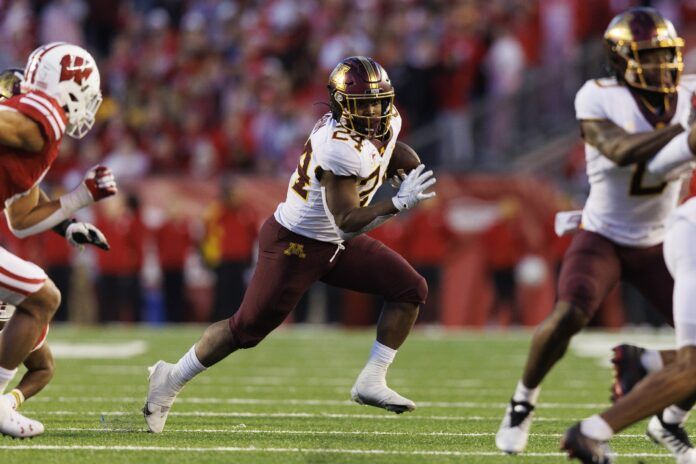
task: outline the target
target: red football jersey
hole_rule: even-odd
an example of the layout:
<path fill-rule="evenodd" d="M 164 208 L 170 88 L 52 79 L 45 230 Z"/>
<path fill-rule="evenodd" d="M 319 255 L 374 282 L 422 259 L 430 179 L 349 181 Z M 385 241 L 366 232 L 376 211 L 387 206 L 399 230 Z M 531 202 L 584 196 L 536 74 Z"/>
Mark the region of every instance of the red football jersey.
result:
<path fill-rule="evenodd" d="M 0 145 L 0 204 L 3 209 L 7 201 L 16 196 L 23 194 L 40 182 L 57 156 L 60 142 L 66 129 L 67 117 L 57 101 L 40 91 L 33 91 L 28 93 L 15 96 L 0 103 L 0 111 L 18 111 L 35 121 L 41 128 L 45 142 L 43 149 L 39 152 L 34 153 Z"/>
<path fill-rule="evenodd" d="M 690 198 L 696 196 L 696 171 L 695 169 L 692 173 L 689 186 L 689 190 L 687 196 L 684 200 L 685 201 Z"/>

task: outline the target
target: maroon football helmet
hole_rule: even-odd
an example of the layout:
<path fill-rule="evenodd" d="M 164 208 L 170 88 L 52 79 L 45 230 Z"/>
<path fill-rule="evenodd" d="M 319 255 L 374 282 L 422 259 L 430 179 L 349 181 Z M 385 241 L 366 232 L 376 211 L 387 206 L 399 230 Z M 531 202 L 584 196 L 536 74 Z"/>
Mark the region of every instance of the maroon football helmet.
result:
<path fill-rule="evenodd" d="M 394 90 L 390 80 L 384 68 L 371 58 L 362 56 L 352 56 L 341 61 L 330 74 L 328 86 L 331 111 L 334 119 L 338 121 L 346 128 L 360 135 L 370 138 L 382 137 L 389 132 L 391 118 L 394 112 Z M 379 108 L 370 115 L 368 107 Z"/>
<path fill-rule="evenodd" d="M 668 94 L 676 92 L 680 77 L 683 70 L 682 51 L 684 40 L 678 36 L 672 23 L 653 8 L 640 7 L 630 9 L 616 16 L 611 22 L 605 32 L 604 37 L 606 43 L 610 68 L 619 80 L 632 87 L 643 90 Z"/>
<path fill-rule="evenodd" d="M 20 86 L 23 79 L 23 70 L 14 68 L 11 68 L 0 72 L 0 101 L 10 98 L 20 93 Z"/>

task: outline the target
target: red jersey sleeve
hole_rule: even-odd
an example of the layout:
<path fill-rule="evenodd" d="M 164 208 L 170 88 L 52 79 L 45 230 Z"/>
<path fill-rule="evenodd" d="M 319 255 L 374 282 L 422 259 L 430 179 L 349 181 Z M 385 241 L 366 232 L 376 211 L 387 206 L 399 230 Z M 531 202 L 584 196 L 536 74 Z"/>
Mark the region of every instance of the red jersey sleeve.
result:
<path fill-rule="evenodd" d="M 20 112 L 39 124 L 49 144 L 59 141 L 62 137 L 66 129 L 67 119 L 63 110 L 59 105 L 56 100 L 41 92 L 37 91 L 33 91 L 28 93 L 15 96 L 1 103 L 0 105 L 8 106 Z"/>

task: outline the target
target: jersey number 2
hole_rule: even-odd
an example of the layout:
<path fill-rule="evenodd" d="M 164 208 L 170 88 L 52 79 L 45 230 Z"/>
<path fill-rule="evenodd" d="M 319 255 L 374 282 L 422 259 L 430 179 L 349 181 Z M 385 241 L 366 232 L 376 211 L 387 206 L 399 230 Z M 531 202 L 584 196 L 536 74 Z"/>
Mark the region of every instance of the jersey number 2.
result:
<path fill-rule="evenodd" d="M 650 186 L 643 185 L 644 177 L 646 170 L 646 162 L 637 163 L 631 180 L 630 191 L 630 196 L 641 196 L 656 195 L 661 193 L 668 184 L 664 182 L 654 185 L 648 185 Z"/>

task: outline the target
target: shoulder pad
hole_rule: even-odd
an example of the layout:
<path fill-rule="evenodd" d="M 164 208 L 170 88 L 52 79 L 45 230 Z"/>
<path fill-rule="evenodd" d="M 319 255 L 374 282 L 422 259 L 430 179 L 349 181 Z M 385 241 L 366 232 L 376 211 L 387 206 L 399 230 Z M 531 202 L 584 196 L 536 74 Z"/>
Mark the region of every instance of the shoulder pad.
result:
<path fill-rule="evenodd" d="M 360 153 L 350 144 L 340 140 L 330 139 L 313 148 L 315 158 L 320 167 L 325 171 L 329 171 L 338 176 L 359 176 L 361 165 Z"/>

